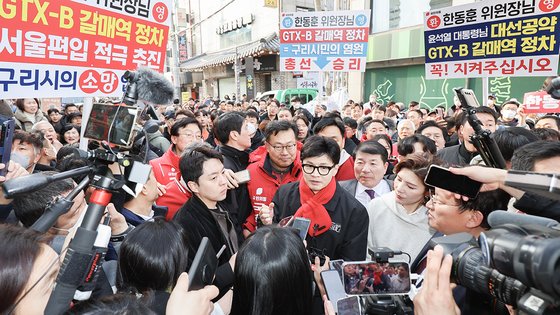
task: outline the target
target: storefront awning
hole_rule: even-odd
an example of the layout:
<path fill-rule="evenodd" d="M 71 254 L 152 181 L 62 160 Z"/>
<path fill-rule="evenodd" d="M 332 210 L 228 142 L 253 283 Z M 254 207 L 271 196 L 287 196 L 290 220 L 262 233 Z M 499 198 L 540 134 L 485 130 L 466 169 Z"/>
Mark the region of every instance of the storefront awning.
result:
<path fill-rule="evenodd" d="M 259 56 L 271 54 L 275 54 L 279 52 L 279 39 L 277 34 L 274 33 L 259 40 L 215 52 L 205 53 L 189 59 L 181 64 L 181 71 L 198 72 L 206 68 L 213 67 L 220 65 L 230 64 L 234 63 L 237 54 L 237 58 L 243 58 L 251 56 Z"/>

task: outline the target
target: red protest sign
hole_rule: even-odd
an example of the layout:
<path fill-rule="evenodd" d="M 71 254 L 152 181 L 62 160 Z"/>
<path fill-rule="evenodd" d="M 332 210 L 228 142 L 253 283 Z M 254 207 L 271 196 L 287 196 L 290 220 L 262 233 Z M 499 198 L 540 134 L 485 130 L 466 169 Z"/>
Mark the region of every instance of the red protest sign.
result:
<path fill-rule="evenodd" d="M 524 98 L 525 112 L 529 114 L 530 113 L 553 113 L 560 112 L 560 100 L 555 99 L 550 96 L 547 92 L 543 91 L 539 91 L 535 92 L 524 93 Z"/>

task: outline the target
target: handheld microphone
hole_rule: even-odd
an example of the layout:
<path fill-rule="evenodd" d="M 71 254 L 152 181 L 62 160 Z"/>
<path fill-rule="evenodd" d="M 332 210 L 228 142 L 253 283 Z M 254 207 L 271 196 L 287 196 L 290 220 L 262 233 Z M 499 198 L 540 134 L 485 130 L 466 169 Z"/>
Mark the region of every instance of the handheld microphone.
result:
<path fill-rule="evenodd" d="M 528 225 L 537 225 L 546 227 L 551 228 L 559 224 L 559 222 L 548 218 L 525 214 L 516 213 L 500 210 L 490 212 L 487 220 L 489 225 L 493 228 L 502 225 L 508 224 L 512 224 L 517 226 Z"/>

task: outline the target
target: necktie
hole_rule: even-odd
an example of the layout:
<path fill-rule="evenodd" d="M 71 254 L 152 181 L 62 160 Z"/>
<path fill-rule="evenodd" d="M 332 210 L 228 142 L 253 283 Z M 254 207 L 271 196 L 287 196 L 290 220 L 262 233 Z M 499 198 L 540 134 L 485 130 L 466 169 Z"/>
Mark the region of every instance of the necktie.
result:
<path fill-rule="evenodd" d="M 375 191 L 371 189 L 366 189 L 365 192 L 369 195 L 370 199 L 374 199 L 375 197 Z"/>

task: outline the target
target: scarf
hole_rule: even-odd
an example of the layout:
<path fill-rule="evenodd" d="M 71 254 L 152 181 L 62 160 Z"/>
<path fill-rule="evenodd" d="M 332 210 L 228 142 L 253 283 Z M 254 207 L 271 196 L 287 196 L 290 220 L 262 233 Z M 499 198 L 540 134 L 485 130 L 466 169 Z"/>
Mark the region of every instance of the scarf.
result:
<path fill-rule="evenodd" d="M 336 183 L 334 177 L 333 177 L 328 185 L 316 194 L 313 193 L 306 183 L 303 177 L 300 180 L 299 190 L 300 194 L 300 201 L 301 205 L 294 215 L 294 217 L 302 217 L 310 219 L 311 223 L 308 230 L 308 234 L 312 237 L 320 235 L 329 230 L 332 224 L 332 221 L 324 205 L 331 200 L 336 190 Z"/>

